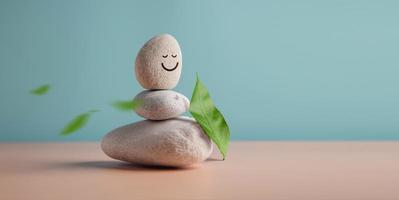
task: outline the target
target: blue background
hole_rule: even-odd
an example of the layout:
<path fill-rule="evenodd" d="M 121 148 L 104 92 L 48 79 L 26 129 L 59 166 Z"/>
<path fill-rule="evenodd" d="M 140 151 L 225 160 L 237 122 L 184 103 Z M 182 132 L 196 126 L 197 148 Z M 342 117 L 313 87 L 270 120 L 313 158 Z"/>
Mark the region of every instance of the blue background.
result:
<path fill-rule="evenodd" d="M 160 33 L 169 33 L 175 36 L 181 44 L 184 62 L 181 80 L 176 90 L 191 98 L 196 71 L 209 89 L 214 101 L 229 122 L 233 139 L 352 140 L 380 140 L 399 139 L 399 22 L 399 1 L 346 1 L 212 1 L 101 1 L 97 0 L 67 1 L 50 0 L 8 1 L 0 0 L 0 95 L 0 140 L 9 141 L 94 140 L 99 140 L 106 132 L 121 125 L 140 120 L 134 113 L 116 111 L 109 106 L 110 102 L 121 99 L 129 99 L 142 90 L 134 76 L 133 65 L 136 53 L 149 38 Z M 78 114 L 94 108 L 102 111 L 94 114 L 88 125 L 74 135 L 62 137 L 57 134 L 66 123 Z M 44 83 L 52 84 L 52 90 L 45 96 L 32 96 L 28 91 Z"/>

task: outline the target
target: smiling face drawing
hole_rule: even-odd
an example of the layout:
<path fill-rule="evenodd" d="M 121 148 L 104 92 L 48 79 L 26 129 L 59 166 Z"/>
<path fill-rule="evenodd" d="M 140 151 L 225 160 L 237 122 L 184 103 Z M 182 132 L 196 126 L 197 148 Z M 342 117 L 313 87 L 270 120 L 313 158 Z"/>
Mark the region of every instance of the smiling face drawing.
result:
<path fill-rule="evenodd" d="M 174 67 L 171 68 L 165 67 L 164 62 L 161 63 L 162 68 L 167 71 L 173 71 L 178 67 L 179 63 L 178 61 L 177 61 Z M 171 54 L 170 56 L 173 58 L 175 58 L 178 56 L 176 55 Z M 163 58 L 167 58 L 169 56 L 167 55 L 162 55 Z"/>
<path fill-rule="evenodd" d="M 151 39 L 146 43 L 144 45 L 139 52 L 136 58 L 135 69 L 137 79 L 142 86 L 147 89 L 170 89 L 174 88 L 177 84 L 179 80 L 181 74 L 182 64 L 182 56 L 181 52 L 180 47 L 176 39 L 172 36 L 168 34 L 165 34 L 156 36 Z"/>

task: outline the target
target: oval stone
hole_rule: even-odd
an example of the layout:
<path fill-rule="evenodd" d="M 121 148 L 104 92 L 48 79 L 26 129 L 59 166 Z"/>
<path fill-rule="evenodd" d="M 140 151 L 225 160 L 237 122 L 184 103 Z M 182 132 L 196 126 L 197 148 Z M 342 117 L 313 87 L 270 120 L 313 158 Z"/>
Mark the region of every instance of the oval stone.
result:
<path fill-rule="evenodd" d="M 210 139 L 204 133 L 198 124 L 192 118 L 186 117 L 177 118 L 161 121 L 157 121 L 145 120 L 127 125 L 116 129 L 107 134 L 102 140 L 101 147 L 105 154 L 112 158 L 133 163 L 145 165 L 180 167 L 190 166 L 203 161 L 209 157 L 212 151 L 212 144 Z"/>
<path fill-rule="evenodd" d="M 156 120 L 163 120 L 172 118 L 177 117 L 184 113 L 188 111 L 190 102 L 189 102 L 188 98 L 181 94 L 177 92 L 170 90 L 157 90 L 153 91 L 149 89 L 138 94 L 134 99 L 134 101 L 141 102 L 139 106 L 134 110 L 137 114 L 147 119 Z"/>
<path fill-rule="evenodd" d="M 180 47 L 176 39 L 172 36 L 168 34 L 163 34 L 154 37 L 144 44 L 144 45 L 140 50 L 136 58 L 135 65 L 135 71 L 136 77 L 141 86 L 147 89 L 170 89 L 174 88 L 177 84 L 179 80 L 181 74 L 182 66 L 182 55 Z"/>

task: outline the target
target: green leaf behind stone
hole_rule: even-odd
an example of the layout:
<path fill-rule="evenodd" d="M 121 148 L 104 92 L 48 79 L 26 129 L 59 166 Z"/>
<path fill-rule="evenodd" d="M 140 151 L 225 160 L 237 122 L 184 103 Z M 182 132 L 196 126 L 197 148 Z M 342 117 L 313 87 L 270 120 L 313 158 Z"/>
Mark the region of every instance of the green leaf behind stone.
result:
<path fill-rule="evenodd" d="M 40 96 L 45 94 L 50 90 L 51 86 L 50 84 L 44 84 L 46 85 L 42 85 L 36 88 L 31 90 L 30 93 L 34 95 Z"/>
<path fill-rule="evenodd" d="M 117 109 L 121 111 L 130 111 L 134 110 L 144 102 L 137 100 L 128 100 L 126 101 L 117 101 L 112 103 L 111 105 L 116 109 Z"/>
<path fill-rule="evenodd" d="M 215 107 L 213 103 L 209 93 L 207 89 L 200 80 L 197 73 L 196 84 L 193 93 L 191 101 L 189 110 L 192 115 L 196 120 L 204 131 L 211 139 L 215 143 L 219 150 L 222 154 L 224 159 L 226 158 L 228 147 L 230 140 L 230 133 L 228 125 L 220 111 Z"/>

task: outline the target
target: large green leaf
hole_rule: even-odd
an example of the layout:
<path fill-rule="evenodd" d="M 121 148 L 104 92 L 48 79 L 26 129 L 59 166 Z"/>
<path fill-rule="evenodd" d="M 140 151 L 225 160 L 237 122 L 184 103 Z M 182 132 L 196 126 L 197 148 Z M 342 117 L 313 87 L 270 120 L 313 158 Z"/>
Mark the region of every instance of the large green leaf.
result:
<path fill-rule="evenodd" d="M 45 94 L 50 90 L 51 86 L 50 84 L 44 84 L 46 85 L 42 85 L 30 91 L 31 94 L 35 95 L 40 96 Z"/>
<path fill-rule="evenodd" d="M 130 111 L 134 110 L 144 102 L 137 100 L 128 100 L 126 101 L 117 101 L 112 103 L 112 106 L 117 109 L 123 111 Z"/>
<path fill-rule="evenodd" d="M 100 111 L 98 110 L 90 110 L 90 111 L 83 113 L 77 116 L 72 120 L 64 127 L 60 133 L 60 135 L 68 135 L 72 133 L 77 131 L 85 126 L 89 120 L 92 114 L 92 113 Z"/>
<path fill-rule="evenodd" d="M 197 74 L 196 84 L 193 93 L 191 101 L 189 110 L 192 115 L 196 120 L 205 132 L 217 146 L 219 150 L 222 154 L 224 160 L 226 157 L 229 143 L 230 139 L 230 133 L 228 125 L 220 111 L 215 107 L 213 103 L 209 93 L 207 89 L 200 80 Z"/>

